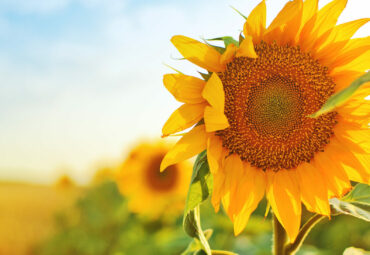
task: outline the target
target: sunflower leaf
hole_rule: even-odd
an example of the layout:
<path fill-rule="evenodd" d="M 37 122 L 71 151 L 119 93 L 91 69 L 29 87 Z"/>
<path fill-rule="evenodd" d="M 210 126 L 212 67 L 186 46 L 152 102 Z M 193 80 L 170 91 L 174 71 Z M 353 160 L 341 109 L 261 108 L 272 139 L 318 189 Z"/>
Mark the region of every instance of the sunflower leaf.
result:
<path fill-rule="evenodd" d="M 350 203 L 356 203 L 364 205 L 370 206 L 370 186 L 366 184 L 359 183 L 341 200 L 343 200 Z"/>
<path fill-rule="evenodd" d="M 370 213 L 366 210 L 359 207 L 348 202 L 340 200 L 336 198 L 333 198 L 329 200 L 329 201 L 333 215 L 340 214 L 344 214 L 359 218 L 360 219 L 370 222 Z"/>
<path fill-rule="evenodd" d="M 212 72 L 208 72 L 207 74 L 205 73 L 199 72 L 198 70 L 198 72 L 202 77 L 205 81 L 208 81 L 212 74 Z"/>
<path fill-rule="evenodd" d="M 234 45 L 239 47 L 239 42 L 232 37 L 230 36 L 223 36 L 225 37 L 220 37 L 209 39 L 206 40 L 209 41 L 223 41 L 226 48 L 229 44 L 234 44 Z"/>
<path fill-rule="evenodd" d="M 323 114 L 327 113 L 333 110 L 337 107 L 345 103 L 356 91 L 359 87 L 365 83 L 370 81 L 370 72 L 367 72 L 367 73 L 363 75 L 351 83 L 351 85 L 340 91 L 331 96 L 325 103 L 321 108 L 321 109 L 314 113 L 308 116 L 308 117 L 312 118 L 316 118 Z"/>
<path fill-rule="evenodd" d="M 185 231 L 189 236 L 197 239 L 201 244 L 203 249 L 207 255 L 211 255 L 211 250 L 204 232 L 202 231 L 200 223 L 200 218 L 199 205 L 209 197 L 212 191 L 213 181 L 212 176 L 210 173 L 208 164 L 206 151 L 199 154 L 194 164 L 192 176 L 185 207 L 183 222 L 183 227 Z"/>
<path fill-rule="evenodd" d="M 185 251 L 180 254 L 182 255 L 192 255 L 202 250 L 202 245 L 199 240 L 194 238 L 190 244 L 187 247 Z M 209 240 L 213 233 L 213 230 L 211 229 L 206 229 L 208 230 L 204 230 L 204 235 L 207 240 Z"/>

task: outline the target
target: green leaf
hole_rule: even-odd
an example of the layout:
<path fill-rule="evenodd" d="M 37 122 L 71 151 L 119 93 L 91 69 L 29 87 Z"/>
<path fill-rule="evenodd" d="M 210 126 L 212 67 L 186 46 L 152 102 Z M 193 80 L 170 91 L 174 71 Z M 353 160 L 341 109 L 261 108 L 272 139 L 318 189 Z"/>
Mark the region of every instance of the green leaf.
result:
<path fill-rule="evenodd" d="M 370 213 L 366 210 L 363 209 L 348 202 L 344 201 L 342 201 L 336 198 L 333 198 L 329 200 L 329 202 L 331 206 L 332 213 L 333 215 L 340 214 L 344 214 L 359 218 L 360 219 L 370 222 Z"/>
<path fill-rule="evenodd" d="M 344 89 L 336 93 L 329 98 L 321 108 L 321 109 L 314 113 L 307 117 L 316 118 L 323 114 L 327 113 L 333 110 L 337 107 L 345 103 L 356 91 L 359 87 L 365 83 L 370 81 L 370 72 L 367 72 L 367 73 L 363 75 L 350 84 L 351 85 Z"/>
<path fill-rule="evenodd" d="M 370 186 L 366 184 L 359 183 L 341 200 L 343 200 L 350 203 L 356 203 L 364 205 L 370 206 Z"/>
<path fill-rule="evenodd" d="M 205 73 L 199 72 L 198 70 L 198 72 L 202 77 L 205 81 L 208 81 L 212 74 L 212 72 L 208 72 L 207 74 Z"/>
<path fill-rule="evenodd" d="M 184 216 L 185 216 L 192 210 L 208 198 L 212 192 L 213 182 L 212 176 L 209 170 L 206 151 L 201 152 L 194 163 L 193 172 L 186 202 Z"/>
<path fill-rule="evenodd" d="M 200 251 L 202 251 L 202 245 L 199 240 L 194 238 L 190 244 L 189 244 L 187 248 L 181 255 L 191 255 L 195 254 Z M 204 235 L 207 240 L 209 240 L 213 233 L 213 231 L 212 229 L 208 229 L 204 231 Z"/>
<path fill-rule="evenodd" d="M 228 36 L 223 36 L 225 37 L 220 37 L 209 39 L 206 40 L 209 41 L 223 41 L 226 48 L 229 44 L 234 44 L 234 45 L 239 47 L 239 42 L 232 37 Z"/>
<path fill-rule="evenodd" d="M 212 191 L 213 181 L 212 176 L 210 173 L 208 164 L 206 151 L 199 154 L 194 164 L 192 176 L 185 207 L 183 222 L 183 226 L 185 231 L 190 237 L 197 238 L 200 242 L 204 251 L 205 251 L 207 255 L 211 255 L 211 250 L 207 241 L 207 239 L 201 228 L 200 222 L 200 218 L 199 205 L 209 197 Z"/>

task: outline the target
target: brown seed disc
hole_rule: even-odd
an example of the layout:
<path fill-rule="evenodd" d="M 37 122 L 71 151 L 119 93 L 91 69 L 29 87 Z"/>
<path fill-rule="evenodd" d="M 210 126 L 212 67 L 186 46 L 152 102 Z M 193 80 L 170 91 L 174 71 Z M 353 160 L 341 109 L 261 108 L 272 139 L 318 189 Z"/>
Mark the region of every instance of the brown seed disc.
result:
<path fill-rule="evenodd" d="M 160 165 L 164 155 L 158 155 L 158 156 L 149 161 L 149 165 L 148 163 L 145 170 L 145 179 L 149 187 L 155 191 L 162 192 L 166 192 L 172 190 L 176 185 L 178 181 L 179 176 L 178 169 L 177 165 L 173 165 L 166 168 L 164 172 L 160 172 Z"/>
<path fill-rule="evenodd" d="M 223 142 L 223 146 L 229 149 L 230 153 L 236 153 L 244 160 L 249 162 L 254 166 L 265 170 L 270 169 L 274 170 L 295 168 L 302 162 L 309 162 L 314 156 L 316 152 L 323 150 L 333 134 L 333 128 L 336 123 L 336 113 L 334 112 L 323 115 L 316 119 L 306 117 L 317 111 L 333 93 L 335 84 L 328 74 L 327 68 L 322 66 L 307 53 L 300 52 L 299 47 L 279 46 L 274 43 L 270 45 L 262 42 L 254 48 L 259 58 L 254 59 L 243 57 L 238 57 L 228 64 L 226 70 L 219 74 L 223 84 L 225 93 L 225 114 L 230 124 L 229 128 L 217 132 Z"/>

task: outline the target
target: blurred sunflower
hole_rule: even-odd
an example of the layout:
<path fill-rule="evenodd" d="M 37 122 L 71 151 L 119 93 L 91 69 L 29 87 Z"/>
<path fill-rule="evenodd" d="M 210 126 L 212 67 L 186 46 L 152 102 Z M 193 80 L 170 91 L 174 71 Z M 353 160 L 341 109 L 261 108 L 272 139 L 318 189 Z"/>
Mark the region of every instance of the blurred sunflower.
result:
<path fill-rule="evenodd" d="M 361 19 L 338 25 L 336 21 L 346 5 L 347 0 L 335 0 L 318 10 L 318 0 L 295 0 L 287 3 L 270 25 L 266 28 L 266 8 L 264 0 L 251 12 L 244 25 L 243 34 L 239 42 L 225 43 L 226 49 L 220 49 L 184 36 L 175 36 L 170 40 L 186 59 L 209 72 L 207 81 L 180 73 L 164 75 L 164 85 L 175 98 L 184 104 L 172 114 L 163 127 L 163 137 L 193 127 L 166 155 L 162 162 L 161 169 L 191 157 L 206 149 L 210 170 L 214 177 L 214 186 L 212 202 L 217 212 L 221 202 L 234 224 L 235 234 L 239 234 L 245 227 L 249 217 L 265 194 L 277 218 L 286 230 L 291 241 L 295 239 L 299 230 L 301 218 L 301 200 L 310 211 L 330 216 L 329 197 L 341 196 L 351 188 L 350 180 L 365 183 L 370 183 L 369 103 L 364 99 L 369 93 L 369 84 L 365 84 L 350 100 L 336 110 L 314 119 L 306 116 L 317 112 L 332 94 L 341 90 L 369 69 L 370 37 L 351 39 L 354 33 L 370 19 Z"/>
<path fill-rule="evenodd" d="M 120 191 L 123 195 L 128 197 L 128 204 L 131 211 L 147 216 L 151 218 L 156 218 L 162 215 L 173 216 L 178 215 L 183 209 L 186 196 L 186 191 L 190 181 L 191 170 L 191 166 L 189 162 L 182 162 L 168 166 L 164 172 L 160 172 L 160 165 L 164 156 L 169 150 L 169 145 L 160 142 L 154 143 L 147 142 L 140 144 L 133 149 L 125 161 L 119 168 L 117 175 L 117 180 Z"/>

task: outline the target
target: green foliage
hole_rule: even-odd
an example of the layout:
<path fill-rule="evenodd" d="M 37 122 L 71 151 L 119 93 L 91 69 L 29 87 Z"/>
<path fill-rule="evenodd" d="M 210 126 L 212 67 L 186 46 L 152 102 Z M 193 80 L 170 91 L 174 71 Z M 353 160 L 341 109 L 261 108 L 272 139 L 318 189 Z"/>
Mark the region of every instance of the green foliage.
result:
<path fill-rule="evenodd" d="M 370 72 L 367 72 L 367 73 L 363 75 L 351 83 L 351 85 L 344 89 L 338 92 L 331 96 L 321 108 L 320 110 L 313 114 L 309 115 L 309 117 L 314 118 L 316 118 L 323 114 L 327 113 L 333 110 L 337 107 L 345 103 L 356 91 L 359 87 L 365 83 L 370 81 Z"/>
<path fill-rule="evenodd" d="M 120 194 L 114 182 L 107 182 L 97 186 L 91 187 L 82 198 L 78 200 L 74 209 L 57 214 L 57 226 L 56 233 L 45 241 L 35 250 L 34 255 L 121 255 L 142 254 L 175 255 L 187 250 L 183 255 L 204 254 L 202 245 L 198 239 L 187 237 L 182 228 L 182 220 L 180 216 L 176 219 L 167 219 L 151 220 L 129 213 L 125 199 Z M 203 234 L 212 248 L 212 254 L 229 254 L 221 250 L 227 250 L 238 254 L 271 255 L 272 240 L 270 219 L 264 219 L 264 213 L 267 201 L 262 201 L 255 212 L 251 217 L 245 230 L 241 235 L 235 237 L 233 233 L 233 227 L 231 222 L 222 210 L 216 214 L 208 198 L 199 204 L 202 215 L 202 224 L 205 229 L 212 227 L 213 233 L 210 239 L 212 231 L 206 229 Z M 370 250 L 370 231 L 368 223 L 353 217 L 348 217 L 344 215 L 334 216 L 330 221 L 324 220 L 315 227 L 297 255 L 315 254 L 320 255 L 333 255 L 342 254 L 345 249 L 351 246 L 358 247 L 364 250 Z M 343 199 L 347 202 L 354 200 L 361 201 L 363 197 L 361 190 L 366 194 L 366 186 L 358 185 Z M 304 221 L 313 215 L 304 210 Z M 198 161 L 204 162 L 206 158 L 205 152 Z"/>
<path fill-rule="evenodd" d="M 76 212 L 73 216 L 69 211 L 58 215 L 57 222 L 57 233 L 44 242 L 36 249 L 35 254 L 40 255 L 114 255 L 118 254 L 122 255 L 133 254 L 161 254 L 166 255 L 179 254 L 190 240 L 183 235 L 181 227 L 172 228 L 171 225 L 180 226 L 182 221 L 179 217 L 177 221 L 167 222 L 163 219 L 155 220 L 149 220 L 130 213 L 127 209 L 126 203 L 124 199 L 120 194 L 114 182 L 106 182 L 89 190 L 86 195 L 76 202 Z"/>
<path fill-rule="evenodd" d="M 365 184 L 357 184 L 350 193 L 348 193 L 345 197 L 340 200 L 335 198 L 329 200 L 332 212 L 333 215 L 340 214 L 344 214 L 352 216 L 370 222 L 370 214 L 368 210 L 370 207 L 370 186 Z"/>
<path fill-rule="evenodd" d="M 224 36 L 224 37 L 213 38 L 211 39 L 207 39 L 207 41 L 223 41 L 226 48 L 230 44 L 234 44 L 235 46 L 239 46 L 239 42 L 232 37 L 228 36 Z"/>
<path fill-rule="evenodd" d="M 337 214 L 344 214 L 359 218 L 360 219 L 370 222 L 370 213 L 367 211 L 359 207 L 347 202 L 339 200 L 340 199 L 335 198 L 331 199 L 330 198 L 330 202 L 332 213 L 332 214 L 336 215 Z"/>
<path fill-rule="evenodd" d="M 199 154 L 194 164 L 192 177 L 185 206 L 183 222 L 183 226 L 185 231 L 190 237 L 197 238 L 200 242 L 205 252 L 209 255 L 211 255 L 211 251 L 209 245 L 205 236 L 201 228 L 200 222 L 200 218 L 199 205 L 209 197 L 212 191 L 213 183 L 212 175 L 210 173 L 208 164 L 206 151 Z"/>
<path fill-rule="evenodd" d="M 343 200 L 350 203 L 360 204 L 370 206 L 370 186 L 366 184 L 359 183 L 341 200 Z"/>

